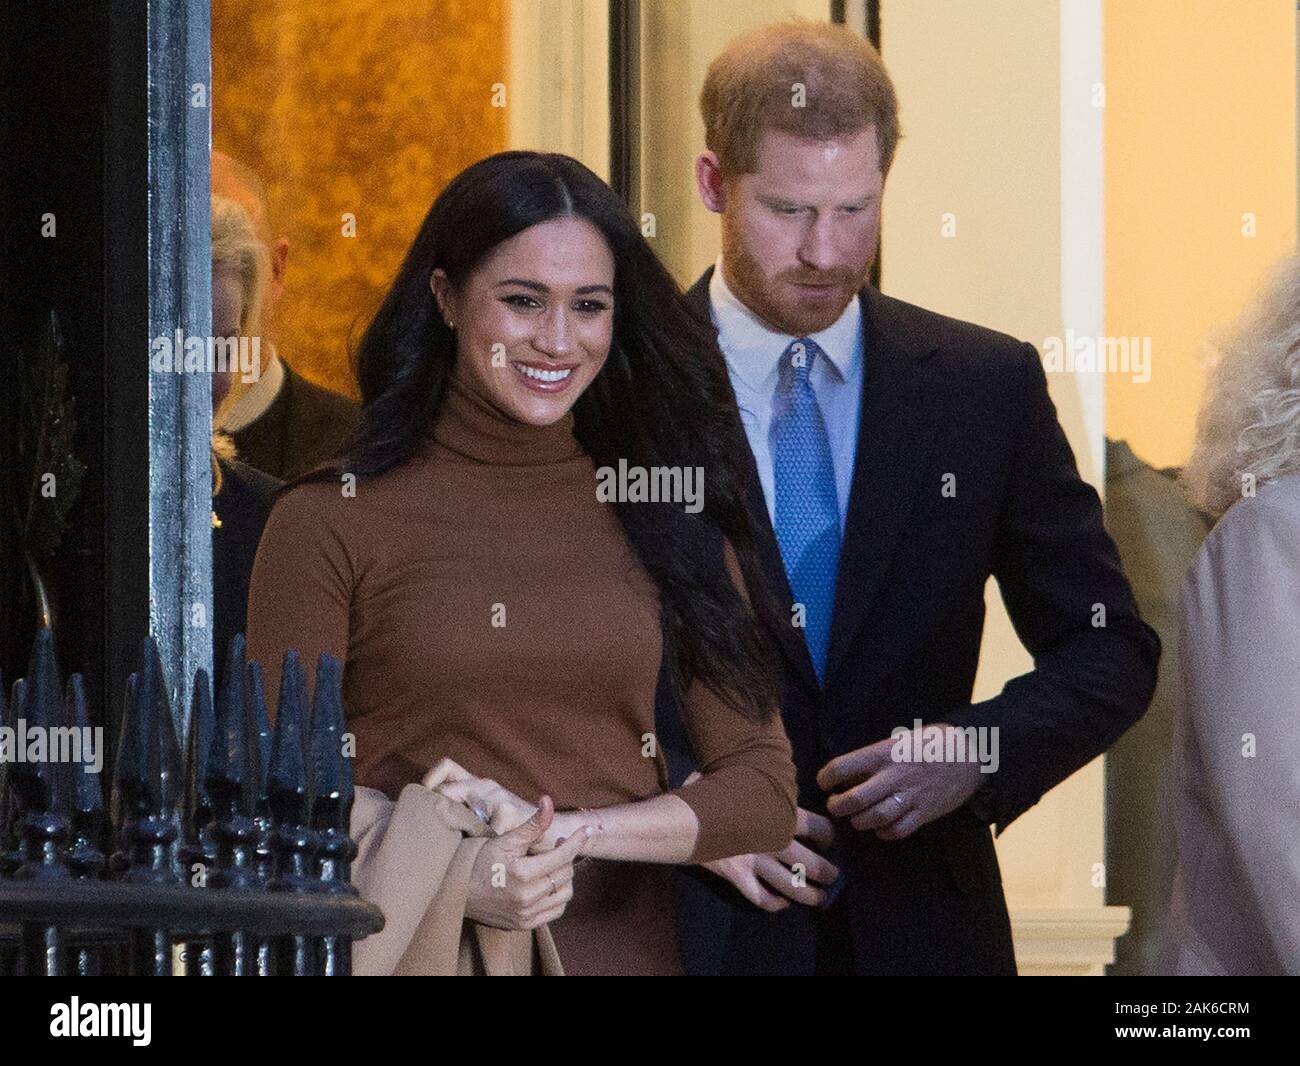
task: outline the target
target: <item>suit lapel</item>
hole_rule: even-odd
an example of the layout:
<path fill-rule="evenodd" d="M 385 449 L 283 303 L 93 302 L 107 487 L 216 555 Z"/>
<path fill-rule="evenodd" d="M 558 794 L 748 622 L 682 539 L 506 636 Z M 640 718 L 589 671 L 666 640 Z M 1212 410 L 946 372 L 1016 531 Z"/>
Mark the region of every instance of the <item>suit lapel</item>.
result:
<path fill-rule="evenodd" d="M 792 615 L 793 598 L 752 452 L 747 442 L 740 457 L 741 474 L 744 479 L 746 500 L 753 527 L 757 551 L 767 582 L 767 587 L 780 618 L 788 621 Z M 816 689 L 819 685 L 810 655 L 801 633 L 788 624 L 777 625 L 776 638 L 791 667 L 805 683 Z M 686 294 L 687 299 L 706 320 L 712 323 L 708 290 L 713 269 L 711 266 Z M 733 407 L 736 401 L 732 393 Z"/>
<path fill-rule="evenodd" d="M 896 319 L 898 305 L 870 287 L 862 292 L 865 367 L 855 462 L 839 568 L 826 675 L 828 679 L 842 662 L 875 597 L 913 507 L 919 476 L 933 439 L 935 423 L 930 409 L 937 389 L 924 387 L 928 376 L 921 370 L 937 347 Z"/>

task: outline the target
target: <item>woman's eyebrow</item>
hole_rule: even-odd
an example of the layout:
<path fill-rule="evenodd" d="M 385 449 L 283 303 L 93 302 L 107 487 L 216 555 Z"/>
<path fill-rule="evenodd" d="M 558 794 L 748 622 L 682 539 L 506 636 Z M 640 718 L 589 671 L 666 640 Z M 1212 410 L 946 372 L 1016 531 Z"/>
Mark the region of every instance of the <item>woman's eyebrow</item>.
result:
<path fill-rule="evenodd" d="M 551 292 L 549 287 L 542 283 L 530 280 L 517 278 L 509 278 L 496 283 L 495 287 L 512 286 L 520 286 L 542 294 Z M 593 284 L 580 287 L 574 290 L 576 294 L 583 295 L 596 292 L 603 292 L 613 296 L 613 291 L 611 287 L 605 284 Z"/>

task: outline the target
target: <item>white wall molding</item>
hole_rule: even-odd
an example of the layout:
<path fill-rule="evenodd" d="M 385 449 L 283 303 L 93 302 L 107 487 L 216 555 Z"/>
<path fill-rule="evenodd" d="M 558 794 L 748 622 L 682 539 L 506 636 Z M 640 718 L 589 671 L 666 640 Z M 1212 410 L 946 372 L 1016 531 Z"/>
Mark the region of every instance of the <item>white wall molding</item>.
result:
<path fill-rule="evenodd" d="M 1023 976 L 1102 976 L 1106 965 L 1114 961 L 1116 940 L 1128 930 L 1131 919 L 1131 908 L 1120 906 L 1102 906 L 1087 908 L 1012 908 L 1011 921 L 1018 969 Z"/>

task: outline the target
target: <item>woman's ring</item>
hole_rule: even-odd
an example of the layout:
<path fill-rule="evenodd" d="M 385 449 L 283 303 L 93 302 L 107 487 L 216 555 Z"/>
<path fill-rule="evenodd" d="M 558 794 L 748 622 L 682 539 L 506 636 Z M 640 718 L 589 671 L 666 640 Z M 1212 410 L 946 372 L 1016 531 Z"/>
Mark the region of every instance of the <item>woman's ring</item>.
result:
<path fill-rule="evenodd" d="M 547 873 L 548 880 L 551 886 L 551 894 L 555 894 L 558 890 L 557 886 L 552 875 Z"/>
<path fill-rule="evenodd" d="M 906 805 L 902 796 L 899 792 L 895 792 L 892 796 L 893 799 L 902 810 Z"/>
<path fill-rule="evenodd" d="M 475 800 L 471 805 L 471 809 L 476 816 L 484 823 L 490 823 L 490 818 L 484 807 L 479 801 Z"/>

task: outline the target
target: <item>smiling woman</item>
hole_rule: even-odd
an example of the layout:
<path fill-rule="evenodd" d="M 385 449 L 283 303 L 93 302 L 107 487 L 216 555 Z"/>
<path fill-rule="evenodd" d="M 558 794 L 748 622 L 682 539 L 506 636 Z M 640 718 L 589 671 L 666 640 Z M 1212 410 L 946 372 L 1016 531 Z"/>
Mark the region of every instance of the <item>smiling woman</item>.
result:
<path fill-rule="evenodd" d="M 569 216 L 535 225 L 499 245 L 458 291 L 441 267 L 433 272 L 431 286 L 445 321 L 462 323 L 458 339 L 457 378 L 513 418 L 529 424 L 546 425 L 563 416 L 604 366 L 612 341 L 614 261 L 600 232 L 587 220 Z M 515 373 L 500 373 L 508 365 Z"/>
<path fill-rule="evenodd" d="M 458 175 L 433 205 L 357 355 L 364 410 L 358 438 L 339 460 L 290 486 L 277 502 L 258 552 L 249 609 L 249 653 L 266 667 L 266 691 L 276 693 L 281 654 L 293 646 L 310 662 L 325 651 L 346 662 L 344 685 L 359 784 L 405 804 L 425 802 L 429 785 L 487 815 L 504 834 L 481 845 L 462 886 L 465 927 L 530 930 L 551 922 L 561 962 L 576 973 L 680 973 L 667 865 L 784 848 L 795 826 L 794 769 L 778 717 L 763 630 L 748 597 L 758 566 L 734 463 L 745 445 L 709 325 L 690 309 L 623 204 L 591 171 L 566 156 L 511 151 L 487 158 Z M 703 510 L 668 500 L 601 499 L 596 468 L 619 465 L 706 470 Z M 656 692 L 663 672 L 675 697 L 704 775 L 671 791 L 657 735 Z M 466 772 L 445 781 L 445 759 Z M 357 883 L 381 883 L 362 868 Z"/>

